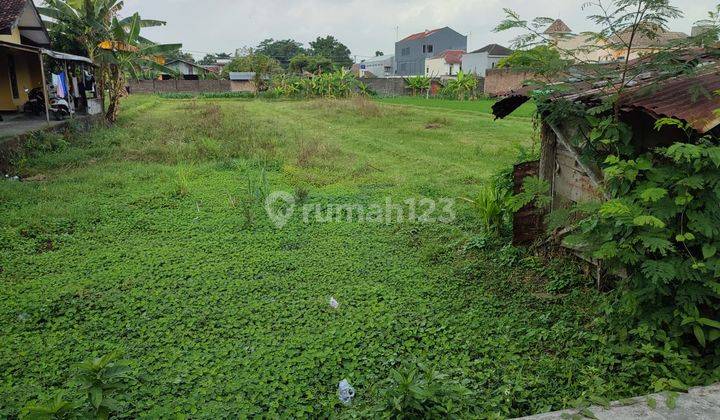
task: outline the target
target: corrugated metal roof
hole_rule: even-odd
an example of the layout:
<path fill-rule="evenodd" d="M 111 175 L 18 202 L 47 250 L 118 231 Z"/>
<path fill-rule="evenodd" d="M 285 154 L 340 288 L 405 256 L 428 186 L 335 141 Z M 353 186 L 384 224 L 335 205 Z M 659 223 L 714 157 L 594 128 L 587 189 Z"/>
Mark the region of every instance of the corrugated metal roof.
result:
<path fill-rule="evenodd" d="M 250 81 L 254 79 L 256 74 L 255 72 L 229 72 L 229 77 L 231 81 Z M 270 76 L 266 75 L 263 75 L 262 78 L 264 80 L 268 80 Z"/>
<path fill-rule="evenodd" d="M 253 80 L 255 76 L 255 72 L 229 72 L 229 76 L 230 80 L 241 81 Z"/>
<path fill-rule="evenodd" d="M 720 74 L 717 67 L 714 71 L 692 77 L 680 77 L 659 83 L 657 87 L 650 92 L 644 92 L 640 89 L 636 89 L 620 100 L 623 108 L 632 109 L 640 109 L 656 117 L 673 117 L 688 122 L 698 133 L 704 133 L 709 131 L 720 124 L 720 117 L 715 111 L 720 108 L 720 97 L 713 92 L 720 90 Z"/>
<path fill-rule="evenodd" d="M 46 49 L 41 49 L 42 53 L 56 59 L 70 61 L 80 62 L 84 62 L 90 64 L 94 64 L 89 58 L 82 56 L 65 53 L 50 50 Z"/>

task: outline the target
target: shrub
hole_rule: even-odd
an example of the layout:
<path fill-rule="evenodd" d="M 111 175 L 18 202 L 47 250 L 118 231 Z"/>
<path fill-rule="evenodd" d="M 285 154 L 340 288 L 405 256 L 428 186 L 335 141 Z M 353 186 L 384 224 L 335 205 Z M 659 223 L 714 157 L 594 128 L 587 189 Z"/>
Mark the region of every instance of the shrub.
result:
<path fill-rule="evenodd" d="M 399 370 L 393 369 L 385 387 L 380 390 L 379 395 L 380 403 L 373 409 L 375 416 L 383 418 L 418 418 L 464 418 L 467 414 L 467 403 L 471 392 L 460 384 L 451 380 L 446 376 L 431 370 L 420 364 L 416 366 L 408 366 Z"/>

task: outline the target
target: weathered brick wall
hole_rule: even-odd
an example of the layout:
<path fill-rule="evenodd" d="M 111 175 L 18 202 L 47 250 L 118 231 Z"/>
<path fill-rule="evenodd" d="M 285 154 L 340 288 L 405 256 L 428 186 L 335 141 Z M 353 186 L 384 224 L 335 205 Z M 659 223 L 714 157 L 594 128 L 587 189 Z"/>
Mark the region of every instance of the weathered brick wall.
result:
<path fill-rule="evenodd" d="M 231 92 L 230 80 L 131 80 L 128 84 L 131 93 L 156 93 L 179 92 Z"/>
<path fill-rule="evenodd" d="M 409 94 L 409 90 L 406 89 L 406 85 L 403 78 L 363 78 L 359 79 L 374 92 L 381 96 L 401 96 Z"/>
<path fill-rule="evenodd" d="M 136 81 L 130 81 L 129 84 L 131 93 L 154 93 L 154 85 L 153 80 L 138 80 Z"/>
<path fill-rule="evenodd" d="M 402 96 L 411 95 L 411 89 L 407 88 L 405 80 L 402 78 L 362 78 L 361 81 L 380 96 Z M 449 78 L 443 80 L 433 79 L 431 86 L 431 95 L 437 95 Z M 484 83 L 485 83 L 484 78 L 479 78 L 477 92 L 482 94 Z"/>
<path fill-rule="evenodd" d="M 489 96 L 501 96 L 522 87 L 525 81 L 533 78 L 533 73 L 515 71 L 511 69 L 492 69 L 487 71 L 486 77 L 484 83 L 484 93 Z"/>

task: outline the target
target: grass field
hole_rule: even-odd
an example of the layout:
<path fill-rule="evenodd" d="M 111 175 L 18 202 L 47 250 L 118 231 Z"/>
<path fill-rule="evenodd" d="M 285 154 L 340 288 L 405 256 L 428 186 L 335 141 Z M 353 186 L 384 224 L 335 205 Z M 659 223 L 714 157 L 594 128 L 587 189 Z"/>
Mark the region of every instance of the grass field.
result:
<path fill-rule="evenodd" d="M 391 97 L 379 99 L 382 103 L 431 108 L 440 108 L 453 111 L 465 111 L 486 114 L 492 114 L 491 108 L 495 101 L 490 99 L 471 101 L 462 101 L 441 99 L 418 97 L 403 96 L 401 97 Z M 528 102 L 513 112 L 512 116 L 519 118 L 531 118 L 535 110 L 535 106 L 532 102 Z"/>
<path fill-rule="evenodd" d="M 302 201 L 324 207 L 334 203 L 382 204 L 387 199 L 472 197 L 492 175 L 513 163 L 521 148 L 532 148 L 532 127 L 528 117 L 494 122 L 483 104 L 462 103 L 459 108 L 479 106 L 478 112 L 418 104 L 417 100 L 373 102 L 363 100 L 286 102 L 230 100 L 165 100 L 150 95 L 127 98 L 119 124 L 68 140 L 35 139 L 41 150 L 15 162 L 27 182 L 0 181 L 0 417 L 14 416 L 30 399 L 48 399 L 60 389 L 77 396 L 77 388 L 68 383 L 76 362 L 120 350 L 144 381 L 120 398 L 122 417 L 164 417 L 180 412 L 199 419 L 259 414 L 298 416 L 357 416 L 379 401 L 383 382 L 405 362 L 422 363 L 471 389 L 467 408 L 479 415 L 516 416 L 569 406 L 579 397 L 623 397 L 650 390 L 653 381 L 672 372 L 656 361 L 668 356 L 639 345 L 620 348 L 604 345 L 610 338 L 594 320 L 603 297 L 584 286 L 573 265 L 547 264 L 503 243 L 492 243 L 480 232 L 473 208 L 463 200 L 456 204 L 457 219 L 451 223 L 369 223 L 304 221 L 297 215 L 281 230 L 266 217 L 261 200 L 270 191 L 286 190 Z M 352 407 L 344 407 L 337 399 L 337 382 L 346 378 L 358 391 Z M 341 304 L 337 310 L 329 307 L 331 295 Z"/>

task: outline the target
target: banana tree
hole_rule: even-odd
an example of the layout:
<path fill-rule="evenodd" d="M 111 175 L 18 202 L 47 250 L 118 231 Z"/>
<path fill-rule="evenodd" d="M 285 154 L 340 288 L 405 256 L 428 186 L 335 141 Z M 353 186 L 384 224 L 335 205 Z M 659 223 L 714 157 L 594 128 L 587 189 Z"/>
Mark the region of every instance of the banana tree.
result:
<path fill-rule="evenodd" d="M 37 8 L 39 12 L 45 19 L 50 32 L 60 37 L 80 44 L 90 59 L 100 65 L 98 81 L 99 91 L 104 103 L 108 79 L 106 77 L 114 72 L 104 66 L 109 62 L 106 51 L 117 51 L 122 49 L 122 41 L 113 39 L 114 28 L 120 28 L 125 32 L 135 31 L 141 28 L 166 25 L 164 21 L 140 19 L 133 16 L 118 20 L 118 14 L 125 4 L 122 0 L 45 0 L 45 6 Z M 136 41 L 150 46 L 151 42 L 137 35 Z M 104 60 L 98 60 L 99 55 L 103 56 Z M 110 115 L 116 115 L 116 109 Z"/>
<path fill-rule="evenodd" d="M 465 73 L 461 70 L 457 75 L 455 79 L 449 80 L 443 91 L 449 95 L 456 96 L 457 99 L 461 101 L 467 98 L 474 99 L 476 90 L 478 85 L 478 80 L 473 74 Z"/>
<path fill-rule="evenodd" d="M 172 74 L 172 70 L 158 63 L 156 57 L 181 49 L 182 44 L 149 44 L 140 37 L 140 31 L 142 24 L 139 14 L 137 13 L 122 22 L 113 16 L 109 34 L 112 38 L 98 44 L 99 51 L 96 60 L 100 64 L 108 95 L 108 105 L 105 118 L 111 123 L 116 121 L 120 105 L 120 100 L 125 90 L 126 74 L 135 79 L 145 70 L 150 69 Z"/>
<path fill-rule="evenodd" d="M 418 92 L 422 94 L 423 91 L 429 91 L 431 85 L 431 81 L 430 77 L 424 76 L 413 76 L 404 79 L 405 82 L 408 88 L 410 88 L 412 92 L 412 96 L 416 96 Z"/>
<path fill-rule="evenodd" d="M 102 41 L 108 39 L 113 19 L 117 17 L 124 4 L 122 0 L 45 0 L 45 6 L 38 8 L 39 13 L 46 18 L 46 24 L 50 31 L 81 44 L 86 51 L 88 57 L 93 61 L 99 49 L 98 44 Z M 140 27 L 147 27 L 161 26 L 167 24 L 162 21 L 140 19 Z M 129 17 L 119 20 L 119 24 L 128 29 L 133 20 Z"/>

